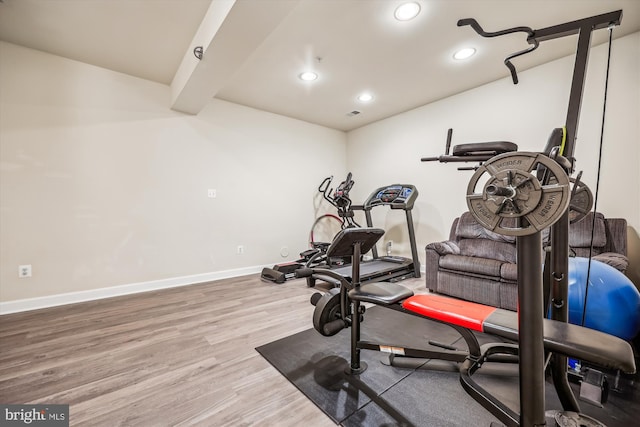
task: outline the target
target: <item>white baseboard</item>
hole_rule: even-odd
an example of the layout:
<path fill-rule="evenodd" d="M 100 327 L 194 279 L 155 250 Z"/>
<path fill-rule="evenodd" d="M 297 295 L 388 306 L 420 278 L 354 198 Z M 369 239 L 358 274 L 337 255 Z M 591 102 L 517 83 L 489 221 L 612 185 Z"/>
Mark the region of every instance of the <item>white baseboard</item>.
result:
<path fill-rule="evenodd" d="M 237 269 L 164 279 L 90 290 L 66 293 L 12 301 L 0 302 L 0 315 L 15 313 L 58 306 L 107 298 L 150 291 L 195 284 L 258 273 L 262 271 L 263 266 L 254 266 Z"/>
<path fill-rule="evenodd" d="M 259 273 L 266 266 L 254 266 L 243 268 L 186 276 L 129 284 L 111 287 L 46 296 L 12 301 L 0 302 L 0 315 L 3 315 L 64 305 L 144 292 L 189 285 Z M 425 273 L 425 268 L 422 264 L 420 272 Z M 269 267 L 276 264 L 270 264 Z"/>

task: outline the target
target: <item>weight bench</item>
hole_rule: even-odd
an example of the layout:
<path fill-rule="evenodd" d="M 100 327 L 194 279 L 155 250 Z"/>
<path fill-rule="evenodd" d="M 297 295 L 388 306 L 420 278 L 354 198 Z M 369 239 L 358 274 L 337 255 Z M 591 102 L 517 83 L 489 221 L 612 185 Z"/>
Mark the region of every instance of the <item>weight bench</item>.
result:
<path fill-rule="evenodd" d="M 518 356 L 518 345 L 503 343 L 490 344 L 480 347 L 476 337 L 471 331 L 482 332 L 517 342 L 519 338 L 518 331 L 518 313 L 511 311 L 434 294 L 424 294 L 414 295 L 412 291 L 401 285 L 390 283 L 364 284 L 349 291 L 349 298 L 355 301 L 366 302 L 388 307 L 449 325 L 459 332 L 467 344 L 469 351 L 460 367 L 460 381 L 465 391 L 484 407 L 509 426 L 520 426 L 520 415 L 493 396 L 473 379 L 472 375 L 487 361 L 504 361 L 506 356 Z M 543 336 L 545 352 L 558 354 L 595 364 L 608 369 L 620 370 L 626 373 L 634 373 L 636 369 L 633 351 L 629 343 L 617 337 L 598 331 L 571 324 L 543 318 Z M 391 352 L 391 362 L 398 355 L 412 357 L 425 357 L 456 361 L 460 361 L 460 352 L 453 350 L 439 352 L 427 352 L 385 344 L 384 345 L 361 341 L 354 344 L 356 348 Z M 562 401 L 565 390 L 554 383 L 556 390 Z"/>
<path fill-rule="evenodd" d="M 473 331 L 482 332 L 517 342 L 523 341 L 518 333 L 518 313 L 443 296 L 430 294 L 414 295 L 413 291 L 399 284 L 383 282 L 359 284 L 359 261 L 362 248 L 370 248 L 383 236 L 384 230 L 367 228 L 341 230 L 326 253 L 330 256 L 353 256 L 351 280 L 340 276 L 335 278 L 340 282 L 340 290 L 334 289 L 325 295 L 315 294 L 311 301 L 316 307 L 314 314 L 314 327 L 323 335 L 330 336 L 347 327 L 351 327 L 351 362 L 347 374 L 360 374 L 368 367 L 360 361 L 360 350 L 365 349 L 391 353 L 392 358 L 398 355 L 410 357 L 429 358 L 461 362 L 460 379 L 463 388 L 475 399 L 502 421 L 511 426 L 520 426 L 520 416 L 474 382 L 472 376 L 485 361 L 503 361 L 509 357 L 519 356 L 518 344 L 499 343 L 486 345 L 481 348 Z M 444 345 L 442 351 L 437 351 L 406 348 L 388 343 L 375 343 L 360 340 L 360 325 L 366 309 L 360 303 L 370 303 L 446 324 L 458 331 L 468 346 L 469 352 L 457 350 Z M 635 372 L 636 367 L 633 352 L 629 344 L 621 339 L 601 332 L 554 320 L 542 319 L 544 353 L 558 354 L 629 373 Z M 315 273 L 332 274 L 331 270 L 315 269 L 301 269 L 296 271 L 296 277 L 306 277 Z M 521 405 L 526 405 L 522 391 L 527 380 L 521 373 L 529 367 L 520 366 Z M 560 399 L 564 402 L 563 393 L 572 393 L 555 384 Z M 530 393 L 540 393 L 538 385 L 528 384 L 535 390 Z M 532 399 L 539 399 L 537 394 Z"/>
<path fill-rule="evenodd" d="M 349 298 L 354 301 L 367 302 L 387 307 L 394 304 L 399 304 L 403 312 L 471 330 L 485 333 L 518 342 L 518 321 L 516 312 L 433 294 L 424 294 L 414 295 L 410 289 L 394 283 L 372 283 L 355 287 L 348 292 Z M 626 373 L 635 373 L 635 361 L 631 346 L 624 340 L 599 331 L 549 319 L 543 319 L 544 346 L 547 351 L 590 362 L 605 368 L 620 370 Z M 470 343 L 469 348 L 476 348 L 478 344 Z"/>

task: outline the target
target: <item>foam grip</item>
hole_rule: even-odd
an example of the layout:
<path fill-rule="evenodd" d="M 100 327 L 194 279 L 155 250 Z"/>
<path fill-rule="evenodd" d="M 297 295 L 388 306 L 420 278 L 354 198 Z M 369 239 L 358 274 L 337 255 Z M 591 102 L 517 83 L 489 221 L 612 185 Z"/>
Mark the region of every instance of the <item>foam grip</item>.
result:
<path fill-rule="evenodd" d="M 313 269 L 307 268 L 300 268 L 294 271 L 294 273 L 296 278 L 303 278 L 310 277 L 313 273 Z"/>
<path fill-rule="evenodd" d="M 346 327 L 344 320 L 340 319 L 336 319 L 338 320 L 331 321 L 324 325 L 323 330 L 323 335 L 326 336 L 330 336 L 334 335 Z"/>
<path fill-rule="evenodd" d="M 316 306 L 319 300 L 322 298 L 322 294 L 318 292 L 317 292 L 313 294 L 310 299 L 310 303 L 314 306 Z"/>

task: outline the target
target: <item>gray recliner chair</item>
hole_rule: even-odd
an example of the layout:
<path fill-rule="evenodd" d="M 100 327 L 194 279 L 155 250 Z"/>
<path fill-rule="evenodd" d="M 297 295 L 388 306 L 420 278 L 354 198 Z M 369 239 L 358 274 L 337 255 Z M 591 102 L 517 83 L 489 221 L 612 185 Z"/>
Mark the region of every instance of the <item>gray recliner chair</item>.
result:
<path fill-rule="evenodd" d="M 427 288 L 432 291 L 483 304 L 515 311 L 517 306 L 517 274 L 515 237 L 502 235 L 489 231 L 479 224 L 468 211 L 453 221 L 448 241 L 430 243 L 426 247 L 425 275 Z M 596 213 L 591 254 L 593 258 L 611 265 L 624 273 L 628 265 L 627 252 L 627 227 L 626 220 L 617 218 L 606 218 L 600 213 Z M 580 221 L 570 225 L 570 233 L 569 244 L 571 253 L 576 256 L 589 257 L 592 234 L 593 212 Z M 544 232 L 543 240 L 548 240 L 548 232 Z"/>

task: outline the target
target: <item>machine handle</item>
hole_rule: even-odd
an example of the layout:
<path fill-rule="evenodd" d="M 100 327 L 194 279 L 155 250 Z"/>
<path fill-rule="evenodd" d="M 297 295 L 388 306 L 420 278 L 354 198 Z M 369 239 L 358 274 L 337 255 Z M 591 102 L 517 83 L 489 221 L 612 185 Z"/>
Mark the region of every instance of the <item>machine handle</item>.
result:
<path fill-rule="evenodd" d="M 352 289 L 353 285 L 346 278 L 339 274 L 327 268 L 312 268 L 302 267 L 294 271 L 294 276 L 297 278 L 305 278 L 310 277 L 314 274 L 325 276 L 332 278 L 339 282 L 340 286 L 344 286 L 346 290 L 347 289 Z"/>
<path fill-rule="evenodd" d="M 469 25 L 478 34 L 483 37 L 487 37 L 487 38 L 500 36 L 517 32 L 525 32 L 528 36 L 528 42 L 534 44 L 530 48 L 513 53 L 505 58 L 504 63 L 510 71 L 513 83 L 517 85 L 518 79 L 515 66 L 511 63 L 511 59 L 531 52 L 539 46 L 538 40 L 534 38 L 534 30 L 529 27 L 523 26 L 515 27 L 494 32 L 486 32 L 474 18 L 467 18 L 465 19 L 460 19 L 457 23 L 458 27 Z"/>
<path fill-rule="evenodd" d="M 329 322 L 324 325 L 323 329 L 325 336 L 330 336 L 334 335 L 338 332 L 346 327 L 345 321 L 341 319 L 338 319 L 333 321 Z"/>
<path fill-rule="evenodd" d="M 313 274 L 313 270 L 314 269 L 302 267 L 304 268 L 299 268 L 294 271 L 294 274 L 296 278 L 304 278 L 309 277 Z"/>
<path fill-rule="evenodd" d="M 333 179 L 333 176 L 328 176 L 330 177 L 325 178 L 319 186 L 318 191 L 322 194 L 323 198 L 333 205 L 335 207 L 336 205 L 334 200 L 327 195 L 332 193 L 332 189 L 329 188 Z"/>
<path fill-rule="evenodd" d="M 474 18 L 464 18 L 466 19 L 461 19 L 456 23 L 459 27 L 468 25 L 472 27 L 475 31 L 475 32 L 483 37 L 495 37 L 513 33 L 518 32 L 526 32 L 528 35 L 533 36 L 534 32 L 530 27 L 522 26 L 515 27 L 507 29 L 494 32 L 486 32 L 479 24 Z"/>

